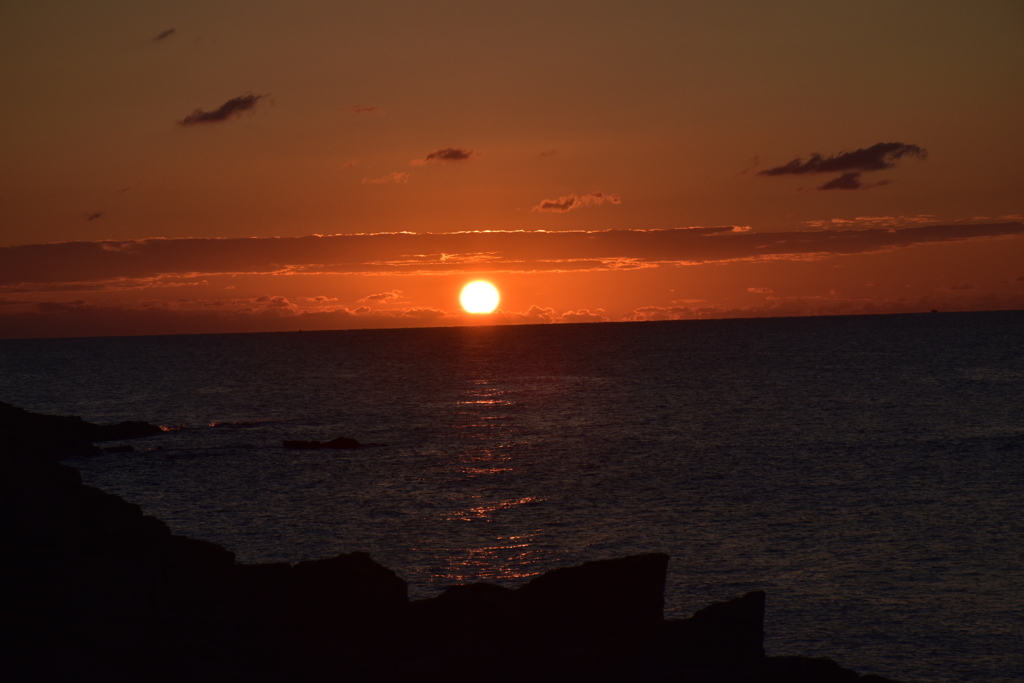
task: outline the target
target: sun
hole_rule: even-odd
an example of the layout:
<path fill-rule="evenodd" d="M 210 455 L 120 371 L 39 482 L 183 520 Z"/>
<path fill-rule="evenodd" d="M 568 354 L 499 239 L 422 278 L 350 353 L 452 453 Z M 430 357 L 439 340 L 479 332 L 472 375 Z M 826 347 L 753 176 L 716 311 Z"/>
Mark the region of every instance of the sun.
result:
<path fill-rule="evenodd" d="M 462 290 L 460 296 L 461 305 L 469 313 L 490 313 L 495 310 L 500 300 L 500 295 L 497 289 L 489 282 L 481 280 L 468 283 Z"/>

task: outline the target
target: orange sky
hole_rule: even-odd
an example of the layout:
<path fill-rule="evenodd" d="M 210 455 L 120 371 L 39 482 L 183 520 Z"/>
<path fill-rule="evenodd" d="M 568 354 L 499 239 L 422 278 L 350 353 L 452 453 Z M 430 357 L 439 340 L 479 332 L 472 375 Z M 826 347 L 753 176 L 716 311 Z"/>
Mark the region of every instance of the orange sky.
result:
<path fill-rule="evenodd" d="M 0 9 L 0 338 L 679 318 L 1024 308 L 1024 5 L 1014 0 L 863 2 L 431 2 L 227 1 L 33 3 L 15 0 Z M 458 294 L 464 282 L 483 277 L 499 285 L 501 310 L 486 317 L 460 313 Z"/>

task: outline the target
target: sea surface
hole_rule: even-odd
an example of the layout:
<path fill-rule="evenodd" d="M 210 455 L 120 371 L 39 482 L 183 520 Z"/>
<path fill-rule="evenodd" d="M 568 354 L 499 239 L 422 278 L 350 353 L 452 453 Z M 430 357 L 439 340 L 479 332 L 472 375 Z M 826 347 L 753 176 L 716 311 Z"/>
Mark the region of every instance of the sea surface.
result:
<path fill-rule="evenodd" d="M 1024 681 L 1024 311 L 878 316 L 0 341 L 0 399 L 39 413 L 79 415 L 99 424 L 141 419 L 166 427 L 161 435 L 131 442 L 137 452 L 72 458 L 87 482 L 136 502 L 180 533 L 221 543 L 245 562 L 298 561 L 363 550 L 407 580 L 413 598 L 436 596 L 446 585 L 484 580 L 514 586 L 556 566 L 659 550 L 671 555 L 665 616 L 684 617 L 707 604 L 760 588 L 768 592 L 766 648 L 770 655 L 823 656 L 855 669 L 911 682 Z M 384 445 L 340 451 L 282 449 L 283 439 L 330 440 L 338 435 Z"/>

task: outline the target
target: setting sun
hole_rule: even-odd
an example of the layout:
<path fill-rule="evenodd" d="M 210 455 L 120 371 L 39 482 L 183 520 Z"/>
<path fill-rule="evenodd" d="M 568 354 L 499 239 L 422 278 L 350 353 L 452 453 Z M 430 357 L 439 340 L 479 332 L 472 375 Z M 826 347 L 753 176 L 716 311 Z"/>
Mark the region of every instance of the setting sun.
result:
<path fill-rule="evenodd" d="M 491 283 L 481 280 L 468 283 L 462 290 L 460 297 L 461 304 L 468 313 L 490 313 L 496 308 L 500 300 L 500 295 L 497 289 Z"/>

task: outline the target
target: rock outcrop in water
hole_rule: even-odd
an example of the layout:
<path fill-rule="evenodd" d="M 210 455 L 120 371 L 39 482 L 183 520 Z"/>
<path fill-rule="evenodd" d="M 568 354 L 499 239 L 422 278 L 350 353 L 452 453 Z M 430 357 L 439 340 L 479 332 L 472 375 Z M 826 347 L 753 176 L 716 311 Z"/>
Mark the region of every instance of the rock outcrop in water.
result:
<path fill-rule="evenodd" d="M 515 590 L 485 583 L 451 587 L 435 598 L 410 602 L 403 579 L 362 552 L 295 564 L 238 564 L 231 552 L 215 544 L 174 534 L 164 523 L 116 496 L 82 484 L 78 471 L 58 461 L 63 454 L 87 452 L 103 429 L 74 418 L 39 416 L 0 403 L 0 537 L 7 559 L 3 564 L 3 661 L 8 680 L 187 681 L 355 680 L 360 681 L 561 681 L 820 682 L 885 681 L 877 676 L 859 676 L 829 660 L 766 656 L 763 649 L 764 593 L 755 592 L 701 609 L 689 619 L 665 620 L 662 614 L 667 555 L 652 554 L 597 561 L 551 571 Z M 148 429 L 132 427 L 131 434 L 145 435 Z"/>
<path fill-rule="evenodd" d="M 0 401 L 0 437 L 5 453 L 16 454 L 22 459 L 39 457 L 52 459 L 65 456 L 100 452 L 94 442 L 130 439 L 158 434 L 162 431 L 159 426 L 143 422 L 127 421 L 114 425 L 98 425 L 87 422 L 76 416 L 55 416 L 32 413 Z"/>

